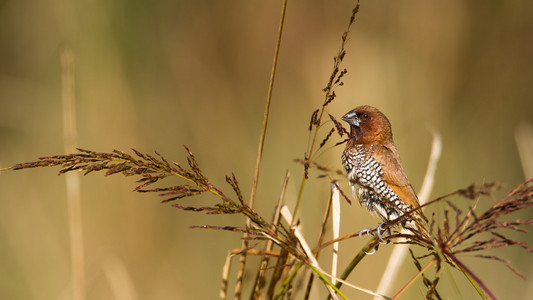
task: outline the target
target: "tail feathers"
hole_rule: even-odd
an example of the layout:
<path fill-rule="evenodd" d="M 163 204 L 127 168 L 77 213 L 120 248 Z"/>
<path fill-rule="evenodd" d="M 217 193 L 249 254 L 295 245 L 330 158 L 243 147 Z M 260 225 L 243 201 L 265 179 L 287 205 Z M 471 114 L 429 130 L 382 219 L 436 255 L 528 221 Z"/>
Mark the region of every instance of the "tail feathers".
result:
<path fill-rule="evenodd" d="M 424 218 L 416 218 L 414 219 L 409 221 L 405 223 L 405 228 L 408 229 L 415 234 L 421 234 L 423 238 L 428 239 L 426 240 L 431 240 L 431 235 L 429 232 L 429 226 L 427 220 Z"/>

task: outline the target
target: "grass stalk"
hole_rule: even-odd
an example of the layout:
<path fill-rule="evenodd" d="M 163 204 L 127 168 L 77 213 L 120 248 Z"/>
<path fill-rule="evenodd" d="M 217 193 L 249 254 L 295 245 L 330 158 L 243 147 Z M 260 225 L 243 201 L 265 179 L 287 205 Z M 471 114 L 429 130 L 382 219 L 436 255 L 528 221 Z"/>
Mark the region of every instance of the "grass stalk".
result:
<path fill-rule="evenodd" d="M 377 240 L 377 236 L 375 234 L 363 247 L 359 252 L 352 260 L 345 269 L 339 278 L 339 279 L 343 280 L 342 281 L 338 281 L 334 286 L 338 289 L 343 285 L 343 281 L 347 279 L 349 275 L 363 258 L 369 253 L 371 247 L 370 246 Z M 332 299 L 329 295 L 327 299 Z"/>
<path fill-rule="evenodd" d="M 403 287 L 391 298 L 391 300 L 395 300 L 419 277 L 434 263 L 435 263 L 435 259 L 433 259 L 423 268 Z"/>
<path fill-rule="evenodd" d="M 498 299 L 483 283 L 476 275 L 472 272 L 460 261 L 455 257 L 451 257 L 451 258 L 455 264 L 456 264 L 478 293 L 482 299 L 486 300 L 487 299 L 485 295 L 482 290 L 482 289 L 488 294 L 491 299 L 496 300 Z"/>
<path fill-rule="evenodd" d="M 315 273 L 341 297 L 346 300 L 348 299 L 339 289 L 339 287 L 338 287 L 329 280 L 327 278 L 317 267 L 310 265 L 310 267 Z M 330 293 L 330 297 L 332 296 Z"/>
<path fill-rule="evenodd" d="M 328 83 L 323 90 L 325 93 L 324 102 L 319 111 L 317 119 L 319 121 L 319 125 L 315 126 L 312 138 L 312 141 L 306 154 L 306 162 L 308 163 L 311 159 L 314 153 L 318 132 L 321 126 L 321 121 L 324 115 L 326 106 L 335 98 L 334 89 L 336 85 L 345 72 L 340 72 L 339 69 L 340 65 L 343 60 L 346 53 L 345 46 L 348 38 L 348 34 L 352 24 L 354 24 L 355 16 L 359 10 L 359 0 L 357 0 L 356 7 L 353 9 L 351 17 L 346 30 L 343 35 L 340 49 L 338 53 L 334 58 L 333 71 Z M 306 180 L 307 180 L 307 172 L 304 173 L 299 190 L 295 207 L 292 215 L 297 216 Z"/>
<path fill-rule="evenodd" d="M 231 264 L 231 260 L 233 256 L 233 255 L 230 251 L 226 257 L 226 259 L 223 267 L 221 288 L 219 294 L 219 296 L 221 300 L 225 300 L 227 297 L 227 291 Z"/>
<path fill-rule="evenodd" d="M 321 229 L 318 241 L 318 245 L 322 245 L 324 241 L 325 235 L 330 213 L 332 209 L 333 201 L 333 194 L 332 196 L 328 202 L 328 204 L 324 215 L 321 227 Z M 314 281 L 314 273 L 310 272 L 309 278 L 307 282 L 306 292 L 304 298 L 305 300 L 309 299 L 311 291 L 312 286 Z M 318 259 L 321 253 L 322 248 L 319 247 L 316 251 L 315 256 Z M 334 239 L 336 238 L 335 236 Z"/>
<path fill-rule="evenodd" d="M 257 189 L 262 155 L 266 133 L 273 88 L 280 46 L 286 12 L 287 2 L 289 0 L 284 0 L 283 2 L 278 32 L 274 54 L 271 73 L 264 114 L 257 155 L 249 203 L 249 207 L 253 208 Z M 243 279 L 246 261 L 246 255 L 244 251 L 240 258 L 239 268 L 238 272 L 234 298 L 235 300 L 239 300 L 241 298 L 242 288 L 242 281 Z M 242 248 L 245 249 L 248 247 L 248 235 L 246 232 L 243 236 Z M 246 220 L 246 227 L 251 226 L 251 221 L 248 217 Z"/>
<path fill-rule="evenodd" d="M 258 272 L 256 278 L 254 286 L 254 291 L 251 298 L 256 299 L 260 298 L 263 288 L 265 284 L 265 273 L 270 257 L 265 255 L 266 256 L 262 256 Z M 280 219 L 280 212 L 285 194 L 289 178 L 290 178 L 290 173 L 291 172 L 287 171 L 285 177 L 282 187 L 281 193 L 277 204 L 272 223 L 271 229 L 274 230 L 276 226 L 278 226 Z M 265 247 L 265 251 L 267 252 L 272 250 L 274 244 L 272 240 L 268 240 Z"/>

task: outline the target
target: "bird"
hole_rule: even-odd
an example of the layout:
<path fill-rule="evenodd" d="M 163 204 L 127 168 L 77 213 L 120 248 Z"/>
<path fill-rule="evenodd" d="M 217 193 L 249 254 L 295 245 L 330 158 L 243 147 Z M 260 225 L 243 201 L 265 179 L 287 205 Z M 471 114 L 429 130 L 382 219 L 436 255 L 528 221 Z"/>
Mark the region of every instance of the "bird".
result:
<path fill-rule="evenodd" d="M 409 212 L 413 211 L 399 223 L 406 229 L 417 230 L 425 237 L 430 237 L 426 229 L 427 219 L 422 212 L 418 198 L 404 171 L 397 148 L 394 142 L 390 121 L 382 112 L 373 106 L 363 105 L 347 112 L 341 119 L 350 125 L 350 134 L 341 158 L 343 165 L 348 176 L 350 186 L 353 194 L 368 211 L 378 216 L 385 222 L 396 219 Z M 381 240 L 380 232 L 381 223 L 377 228 L 379 237 Z"/>

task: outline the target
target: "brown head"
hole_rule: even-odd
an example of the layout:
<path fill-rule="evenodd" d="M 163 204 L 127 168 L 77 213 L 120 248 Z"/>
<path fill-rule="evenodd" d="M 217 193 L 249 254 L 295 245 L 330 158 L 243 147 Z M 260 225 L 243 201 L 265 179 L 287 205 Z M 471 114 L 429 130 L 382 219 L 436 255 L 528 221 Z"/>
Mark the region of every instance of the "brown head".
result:
<path fill-rule="evenodd" d="M 364 144 L 385 143 L 392 139 L 392 132 L 390 123 L 387 117 L 380 111 L 376 108 L 368 105 L 360 106 L 350 111 L 343 116 L 342 120 L 350 124 L 351 133 L 350 134 L 350 142 L 356 144 Z"/>

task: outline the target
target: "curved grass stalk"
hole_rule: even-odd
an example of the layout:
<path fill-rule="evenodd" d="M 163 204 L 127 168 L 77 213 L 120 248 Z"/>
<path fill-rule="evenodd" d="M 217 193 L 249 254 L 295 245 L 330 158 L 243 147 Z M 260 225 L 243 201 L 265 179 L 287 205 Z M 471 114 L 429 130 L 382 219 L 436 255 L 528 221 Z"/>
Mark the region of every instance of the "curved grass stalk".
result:
<path fill-rule="evenodd" d="M 370 249 L 372 244 L 377 240 L 377 236 L 375 235 L 368 241 L 345 269 L 339 278 L 340 279 L 344 281 L 363 258 L 366 256 Z M 335 286 L 338 290 L 343 284 L 341 280 L 335 284 Z M 332 299 L 329 295 L 327 299 Z"/>

